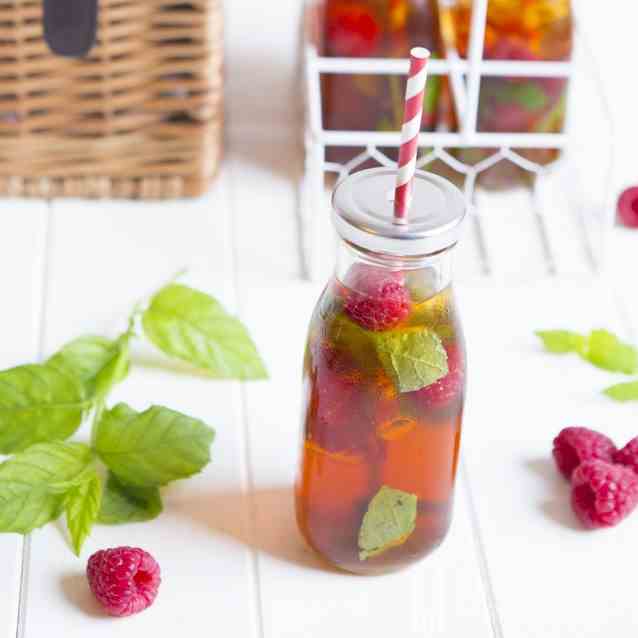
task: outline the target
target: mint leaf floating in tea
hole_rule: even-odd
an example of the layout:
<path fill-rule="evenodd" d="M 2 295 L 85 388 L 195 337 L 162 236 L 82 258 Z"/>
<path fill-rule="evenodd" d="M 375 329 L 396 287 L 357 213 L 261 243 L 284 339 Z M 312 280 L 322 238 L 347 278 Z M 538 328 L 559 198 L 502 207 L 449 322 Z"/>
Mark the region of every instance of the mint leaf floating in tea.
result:
<path fill-rule="evenodd" d="M 63 509 L 68 493 L 85 480 L 92 463 L 92 453 L 88 446 L 78 443 L 53 442 L 35 445 L 24 452 L 17 454 L 0 465 L 0 532 L 12 532 L 25 534 L 59 517 Z"/>
<path fill-rule="evenodd" d="M 102 496 L 102 483 L 95 469 L 78 485 L 70 490 L 65 500 L 65 506 L 67 525 L 75 553 L 79 556 L 84 542 L 89 535 L 100 511 Z"/>
<path fill-rule="evenodd" d="M 597 367 L 610 371 L 631 374 L 638 372 L 638 350 L 634 347 L 621 341 L 617 336 L 610 332 L 605 330 L 596 330 L 591 332 L 587 341 L 587 345 L 581 353 L 583 357 Z"/>
<path fill-rule="evenodd" d="M 114 475 L 110 473 L 104 491 L 101 510 L 97 522 L 108 525 L 114 525 L 126 523 L 150 521 L 158 517 L 163 509 L 160 493 L 158 487 L 138 487 L 124 484 Z"/>
<path fill-rule="evenodd" d="M 110 410 L 104 412 L 97 426 L 95 441 L 96 452 L 108 468 L 123 482 L 140 487 L 163 486 L 174 480 L 187 478 L 201 471 L 210 462 L 210 447 L 214 438 L 214 431 L 201 421 L 164 407 L 154 406 L 141 413 L 137 412 L 124 403 L 120 403 Z"/>
<path fill-rule="evenodd" d="M 378 555 L 391 548 L 400 545 L 405 542 L 415 529 L 417 513 L 417 496 L 403 491 L 383 486 L 370 502 L 361 526 L 358 539 L 359 557 L 362 561 Z"/>
<path fill-rule="evenodd" d="M 447 354 L 439 336 L 426 328 L 411 328 L 383 333 L 375 336 L 377 353 L 387 373 L 394 381 L 400 392 L 409 392 L 419 390 L 434 383 L 448 374 Z"/>
<path fill-rule="evenodd" d="M 9 454 L 21 451 L 36 443 L 66 439 L 74 433 L 81 423 L 85 410 L 91 405 L 86 399 L 82 385 L 78 380 L 54 368 L 43 365 L 26 365 L 0 372 L 0 454 Z"/>
<path fill-rule="evenodd" d="M 142 317 L 142 324 L 146 337 L 166 354 L 178 358 L 206 371 L 212 376 L 219 379 L 263 379 L 267 377 L 266 369 L 247 330 L 239 320 L 228 314 L 217 300 L 204 293 L 180 284 L 169 284 L 155 295 Z"/>
<path fill-rule="evenodd" d="M 587 338 L 575 332 L 564 330 L 552 330 L 550 331 L 537 331 L 535 334 L 541 339 L 546 350 L 552 353 L 558 354 L 571 353 L 581 353 L 587 344 Z"/>
<path fill-rule="evenodd" d="M 72 341 L 67 344 L 47 361 L 47 366 L 58 370 L 80 381 L 84 387 L 86 396 L 106 396 L 114 385 L 124 380 L 128 374 L 130 365 L 129 348 L 128 344 L 130 336 L 126 334 L 118 339 L 112 340 L 99 336 L 83 336 Z"/>
<path fill-rule="evenodd" d="M 622 383 L 613 385 L 604 390 L 604 394 L 617 401 L 622 402 L 638 401 L 638 380 L 630 382 Z"/>

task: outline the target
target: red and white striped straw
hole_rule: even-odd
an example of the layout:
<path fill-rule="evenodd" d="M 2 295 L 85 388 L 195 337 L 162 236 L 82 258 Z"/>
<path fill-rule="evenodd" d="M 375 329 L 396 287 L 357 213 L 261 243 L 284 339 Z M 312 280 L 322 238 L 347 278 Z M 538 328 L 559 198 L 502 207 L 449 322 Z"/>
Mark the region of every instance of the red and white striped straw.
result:
<path fill-rule="evenodd" d="M 404 116 L 402 129 L 401 144 L 399 152 L 398 169 L 395 192 L 394 205 L 395 224 L 407 224 L 410 204 L 412 185 L 415 172 L 418 147 L 418 138 L 421 128 L 423 106 L 427 73 L 427 63 L 431 54 L 426 48 L 416 47 L 410 51 L 410 70 L 406 90 Z"/>

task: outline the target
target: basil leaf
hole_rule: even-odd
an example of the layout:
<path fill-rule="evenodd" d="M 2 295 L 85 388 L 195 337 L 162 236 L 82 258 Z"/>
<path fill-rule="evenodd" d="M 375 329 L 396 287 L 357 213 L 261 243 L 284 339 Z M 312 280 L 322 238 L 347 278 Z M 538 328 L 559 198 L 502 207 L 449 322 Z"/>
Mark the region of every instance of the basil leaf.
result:
<path fill-rule="evenodd" d="M 628 344 L 621 342 L 617 336 L 610 332 L 605 330 L 595 330 L 590 333 L 586 346 L 581 353 L 583 357 L 597 367 L 610 371 L 631 374 L 638 372 L 638 350 L 634 347 Z"/>
<path fill-rule="evenodd" d="M 180 284 L 170 284 L 156 294 L 142 317 L 142 325 L 147 338 L 168 355 L 181 359 L 207 371 L 211 376 L 221 379 L 262 379 L 268 377 L 264 365 L 247 331 L 239 320 L 227 314 L 219 302 L 209 295 Z"/>
<path fill-rule="evenodd" d="M 415 529 L 417 514 L 417 496 L 403 491 L 383 486 L 370 502 L 359 532 L 358 544 L 360 552 L 359 557 L 362 561 L 380 554 L 389 549 L 405 542 Z"/>
<path fill-rule="evenodd" d="M 104 463 L 122 482 L 141 487 L 161 486 L 175 480 L 187 478 L 201 471 L 210 462 L 210 448 L 215 432 L 201 421 L 163 407 L 153 406 L 140 414 L 122 402 L 109 411 L 104 412 L 98 424 L 95 440 L 95 449 Z"/>
<path fill-rule="evenodd" d="M 84 412 L 89 405 L 79 382 L 56 369 L 43 365 L 26 365 L 0 372 L 0 453 L 9 454 L 23 450 L 36 443 L 57 440 L 63 440 L 71 436 L 81 424 Z"/>
<path fill-rule="evenodd" d="M 604 394 L 617 401 L 621 402 L 638 401 L 638 380 L 630 382 L 622 383 L 613 385 L 604 390 Z"/>
<path fill-rule="evenodd" d="M 375 335 L 377 353 L 388 375 L 394 379 L 396 385 L 400 392 L 409 392 L 418 390 L 434 383 L 448 374 L 447 354 L 439 336 L 425 328 L 406 328 L 399 330 L 386 332 Z"/>
<path fill-rule="evenodd" d="M 78 443 L 53 442 L 36 445 L 0 464 L 0 532 L 11 532 L 25 534 L 59 517 L 64 507 L 66 494 L 85 479 L 92 460 L 92 454 L 88 446 Z"/>
<path fill-rule="evenodd" d="M 70 535 L 74 551 L 79 557 L 84 542 L 89 535 L 100 511 L 102 495 L 102 485 L 99 477 L 93 467 L 92 473 L 76 487 L 70 490 L 65 501 L 65 506 L 67 525 Z"/>
<path fill-rule="evenodd" d="M 124 380 L 128 374 L 130 363 L 128 336 L 124 336 L 116 340 L 112 340 L 98 336 L 83 336 L 67 344 L 47 361 L 47 365 L 81 381 L 87 397 L 100 396 L 105 397 L 114 385 Z"/>
<path fill-rule="evenodd" d="M 125 523 L 149 521 L 158 517 L 163 509 L 160 493 L 158 487 L 138 487 L 124 484 L 114 475 L 110 473 L 105 489 L 98 521 L 103 524 L 112 525 Z"/>
<path fill-rule="evenodd" d="M 587 342 L 587 338 L 575 332 L 564 330 L 553 330 L 549 331 L 538 331 L 534 333 L 541 339 L 546 350 L 553 353 L 558 354 L 577 352 L 581 352 L 586 348 Z"/>

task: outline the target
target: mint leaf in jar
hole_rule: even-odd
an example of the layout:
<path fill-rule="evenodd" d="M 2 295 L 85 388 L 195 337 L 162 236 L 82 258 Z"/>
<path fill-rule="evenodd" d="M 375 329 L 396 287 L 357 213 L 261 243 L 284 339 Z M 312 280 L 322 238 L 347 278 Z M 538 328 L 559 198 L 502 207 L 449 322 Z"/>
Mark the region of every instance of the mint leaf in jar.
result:
<path fill-rule="evenodd" d="M 422 389 L 434 383 L 448 374 L 447 354 L 439 336 L 426 328 L 419 328 L 415 327 L 401 329 L 375 335 L 376 346 L 378 355 L 387 373 L 394 381 L 396 386 L 400 392 L 410 392 Z"/>
<path fill-rule="evenodd" d="M 44 365 L 23 365 L 0 373 L 0 453 L 9 454 L 21 451 L 36 443 L 66 439 L 74 433 L 81 423 L 85 411 L 91 405 L 86 399 L 82 385 L 78 380 L 54 368 Z"/>
<path fill-rule="evenodd" d="M 100 511 L 102 496 L 102 482 L 94 468 L 91 473 L 77 486 L 70 490 L 65 500 L 65 506 L 67 525 L 71 538 L 72 546 L 75 554 L 79 556 L 84 542 L 89 535 Z"/>
<path fill-rule="evenodd" d="M 180 284 L 169 284 L 157 293 L 152 299 L 142 318 L 144 332 L 148 339 L 167 355 L 180 359 L 208 372 L 212 377 L 220 379 L 239 379 L 243 380 L 268 378 L 266 369 L 249 334 L 241 322 L 228 314 L 217 300 L 202 292 Z"/>
<path fill-rule="evenodd" d="M 587 343 L 581 353 L 584 358 L 594 365 L 605 370 L 630 374 L 638 373 L 638 350 L 634 347 L 621 341 L 617 336 L 606 330 L 596 330 L 591 332 L 588 338 Z"/>
<path fill-rule="evenodd" d="M 143 522 L 155 519 L 163 510 L 160 492 L 157 487 L 139 487 L 128 485 L 122 482 L 110 472 L 105 489 L 98 521 L 103 524 L 112 525 L 135 522 Z"/>
<path fill-rule="evenodd" d="M 187 478 L 201 471 L 210 462 L 210 448 L 214 438 L 214 431 L 201 421 L 164 407 L 153 406 L 140 414 L 124 403 L 120 403 L 110 410 L 104 412 L 97 426 L 95 441 L 96 452 L 105 464 L 122 482 L 139 487 L 163 486 L 174 480 Z"/>
<path fill-rule="evenodd" d="M 403 491 L 383 486 L 370 502 L 366 513 L 363 519 L 358 538 L 359 558 L 363 561 L 380 554 L 393 547 L 403 544 L 415 529 L 417 513 L 417 496 Z"/>
<path fill-rule="evenodd" d="M 552 353 L 559 354 L 578 352 L 582 352 L 587 343 L 587 338 L 575 332 L 564 330 L 552 330 L 550 331 L 537 331 L 535 334 L 541 339 L 546 350 Z"/>
<path fill-rule="evenodd" d="M 605 394 L 616 401 L 623 402 L 638 401 L 638 380 L 630 382 L 622 383 L 613 385 L 604 390 L 604 394 Z"/>

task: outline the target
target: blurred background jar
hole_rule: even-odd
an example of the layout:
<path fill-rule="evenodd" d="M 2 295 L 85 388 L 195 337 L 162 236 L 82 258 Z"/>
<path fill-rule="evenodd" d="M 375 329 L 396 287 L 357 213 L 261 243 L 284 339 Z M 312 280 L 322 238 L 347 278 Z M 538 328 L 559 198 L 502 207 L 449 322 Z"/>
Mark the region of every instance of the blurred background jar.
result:
<path fill-rule="evenodd" d="M 322 54 L 329 57 L 384 58 L 408 58 L 411 47 L 416 44 L 427 47 L 436 55 L 439 40 L 437 4 L 435 0 L 324 0 L 322 8 Z M 322 79 L 322 107 L 324 128 L 328 130 L 381 131 L 399 131 L 402 125 L 405 77 L 373 74 L 323 74 Z M 422 131 L 434 131 L 441 84 L 440 77 L 432 76 L 428 81 L 423 113 Z M 328 161 L 345 162 L 364 149 L 352 148 L 328 148 L 327 156 Z"/>
<path fill-rule="evenodd" d="M 570 0 L 489 0 L 484 45 L 484 59 L 495 60 L 538 61 L 565 61 L 571 58 L 573 27 Z M 563 131 L 568 81 L 564 78 L 514 77 L 483 77 L 481 84 L 477 123 L 478 132 L 503 133 L 559 133 Z M 467 57 L 472 5 L 472 0 L 453 0 L 440 7 L 441 19 L 452 26 L 453 43 L 462 58 Z M 507 161 L 502 161 L 480 174 L 479 182 L 485 187 L 505 188 L 528 182 L 532 174 Z M 538 164 L 545 165 L 557 159 L 560 151 L 554 149 L 513 149 L 520 155 Z M 494 149 L 463 149 L 456 152 L 464 163 L 473 164 L 494 153 Z"/>

